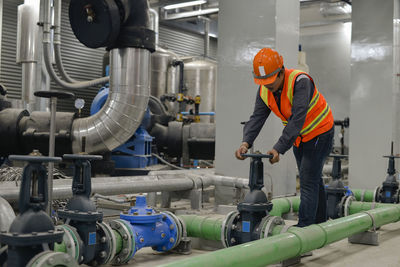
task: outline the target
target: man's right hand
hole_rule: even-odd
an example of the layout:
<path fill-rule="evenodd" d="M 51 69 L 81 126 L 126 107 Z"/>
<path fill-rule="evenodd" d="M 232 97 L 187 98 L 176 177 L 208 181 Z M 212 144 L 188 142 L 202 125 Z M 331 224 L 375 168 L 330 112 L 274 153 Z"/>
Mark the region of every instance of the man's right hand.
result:
<path fill-rule="evenodd" d="M 244 160 L 246 158 L 240 155 L 243 154 L 247 153 L 249 146 L 250 145 L 246 142 L 243 142 L 239 148 L 239 149 L 236 150 L 235 154 L 236 158 L 240 160 Z"/>

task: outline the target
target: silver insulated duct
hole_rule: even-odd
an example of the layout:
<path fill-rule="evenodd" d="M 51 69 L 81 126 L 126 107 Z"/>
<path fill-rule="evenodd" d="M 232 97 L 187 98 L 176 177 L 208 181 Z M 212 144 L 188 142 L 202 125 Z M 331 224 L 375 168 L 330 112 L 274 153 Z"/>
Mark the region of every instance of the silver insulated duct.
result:
<path fill-rule="evenodd" d="M 147 107 L 150 90 L 150 53 L 147 49 L 131 48 L 122 48 L 110 50 L 110 90 L 108 98 L 105 104 L 99 112 L 92 116 L 74 120 L 72 127 L 72 144 L 73 154 L 84 151 L 88 153 L 99 153 L 112 150 L 124 143 L 131 137 L 139 126 L 142 120 Z M 84 150 L 81 144 L 85 145 Z"/>

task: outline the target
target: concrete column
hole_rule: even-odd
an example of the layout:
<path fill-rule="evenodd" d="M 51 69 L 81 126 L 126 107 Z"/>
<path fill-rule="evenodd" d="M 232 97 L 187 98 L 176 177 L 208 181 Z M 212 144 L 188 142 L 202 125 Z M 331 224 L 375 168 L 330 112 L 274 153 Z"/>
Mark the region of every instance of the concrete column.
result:
<path fill-rule="evenodd" d="M 393 87 L 394 71 L 393 65 L 394 59 L 393 49 L 394 43 L 394 10 L 398 0 L 381 1 L 377 0 L 352 0 L 351 79 L 350 117 L 351 121 L 349 147 L 349 185 L 354 188 L 373 189 L 383 182 L 387 168 L 387 160 L 381 157 L 390 153 L 390 142 L 395 139 L 399 132 L 393 131 L 393 121 L 395 117 L 395 109 L 392 105 L 396 95 Z"/>
<path fill-rule="evenodd" d="M 254 83 L 252 75 L 252 60 L 256 53 L 263 47 L 271 47 L 276 49 L 283 55 L 285 67 L 294 69 L 297 65 L 297 56 L 299 36 L 299 0 L 294 0 L 219 0 L 220 9 L 218 23 L 219 31 L 218 50 L 218 79 L 216 121 L 216 172 L 220 174 L 242 177 L 248 177 L 250 160 L 238 161 L 234 156 L 234 152 L 239 146 L 242 140 L 242 131 L 243 127 L 240 122 L 248 120 L 252 112 L 258 87 Z M 296 166 L 292 151 L 289 151 L 281 157 L 281 162 L 273 166 L 265 161 L 265 183 L 267 190 L 272 190 L 274 195 L 280 195 L 295 192 Z M 255 150 L 259 150 L 263 153 L 271 149 L 281 134 L 283 127 L 281 122 L 272 113 L 255 143 Z"/>

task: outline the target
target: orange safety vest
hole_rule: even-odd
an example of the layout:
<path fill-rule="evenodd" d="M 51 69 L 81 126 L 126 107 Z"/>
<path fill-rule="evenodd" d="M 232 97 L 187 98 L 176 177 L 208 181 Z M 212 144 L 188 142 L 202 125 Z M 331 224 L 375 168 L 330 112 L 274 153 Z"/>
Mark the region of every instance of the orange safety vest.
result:
<path fill-rule="evenodd" d="M 315 88 L 312 99 L 311 99 L 304 124 L 294 144 L 297 148 L 301 142 L 306 142 L 323 133 L 327 132 L 333 127 L 334 119 L 330 108 L 322 94 L 321 95 L 315 85 Z M 286 126 L 292 114 L 291 110 L 293 101 L 293 91 L 296 79 L 301 74 L 305 74 L 313 81 L 311 77 L 306 73 L 299 70 L 291 69 L 285 69 L 285 75 L 284 86 L 281 95 L 280 109 L 279 109 L 272 92 L 268 90 L 265 86 L 261 86 L 260 91 L 260 95 L 265 104 L 282 120 L 284 126 Z"/>

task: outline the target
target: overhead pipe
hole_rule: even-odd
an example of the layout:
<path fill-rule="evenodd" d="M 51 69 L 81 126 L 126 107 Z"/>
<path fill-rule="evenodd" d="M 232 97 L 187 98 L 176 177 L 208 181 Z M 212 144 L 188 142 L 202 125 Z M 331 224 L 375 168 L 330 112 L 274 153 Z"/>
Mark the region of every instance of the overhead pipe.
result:
<path fill-rule="evenodd" d="M 170 266 L 216 266 L 242 266 L 246 265 L 253 266 L 264 266 L 299 256 L 310 251 L 321 248 L 327 245 L 356 234 L 391 223 L 396 222 L 400 220 L 400 205 L 387 206 L 376 209 L 359 213 L 320 224 L 312 225 L 302 228 L 292 227 L 285 233 L 251 242 L 235 246 L 183 260 L 161 265 L 165 267 Z"/>
<path fill-rule="evenodd" d="M 51 62 L 52 53 L 51 32 L 52 25 L 51 16 L 51 9 L 52 9 L 50 0 L 45 0 L 43 4 L 44 5 L 43 26 L 43 53 L 45 65 L 48 72 L 51 78 L 59 85 L 65 88 L 70 89 L 79 89 L 93 86 L 106 83 L 109 81 L 109 77 L 105 77 L 87 81 L 72 82 L 64 81 L 58 77 L 55 71 Z M 55 2 L 57 10 L 55 8 L 55 20 L 58 25 L 55 29 L 56 33 L 54 35 L 57 43 L 61 44 L 60 32 L 61 6 L 61 0 L 56 0 Z M 56 60 L 56 63 L 62 67 L 59 70 L 62 75 L 68 76 L 64 70 L 61 61 Z M 59 57 L 61 57 L 59 52 Z"/>

